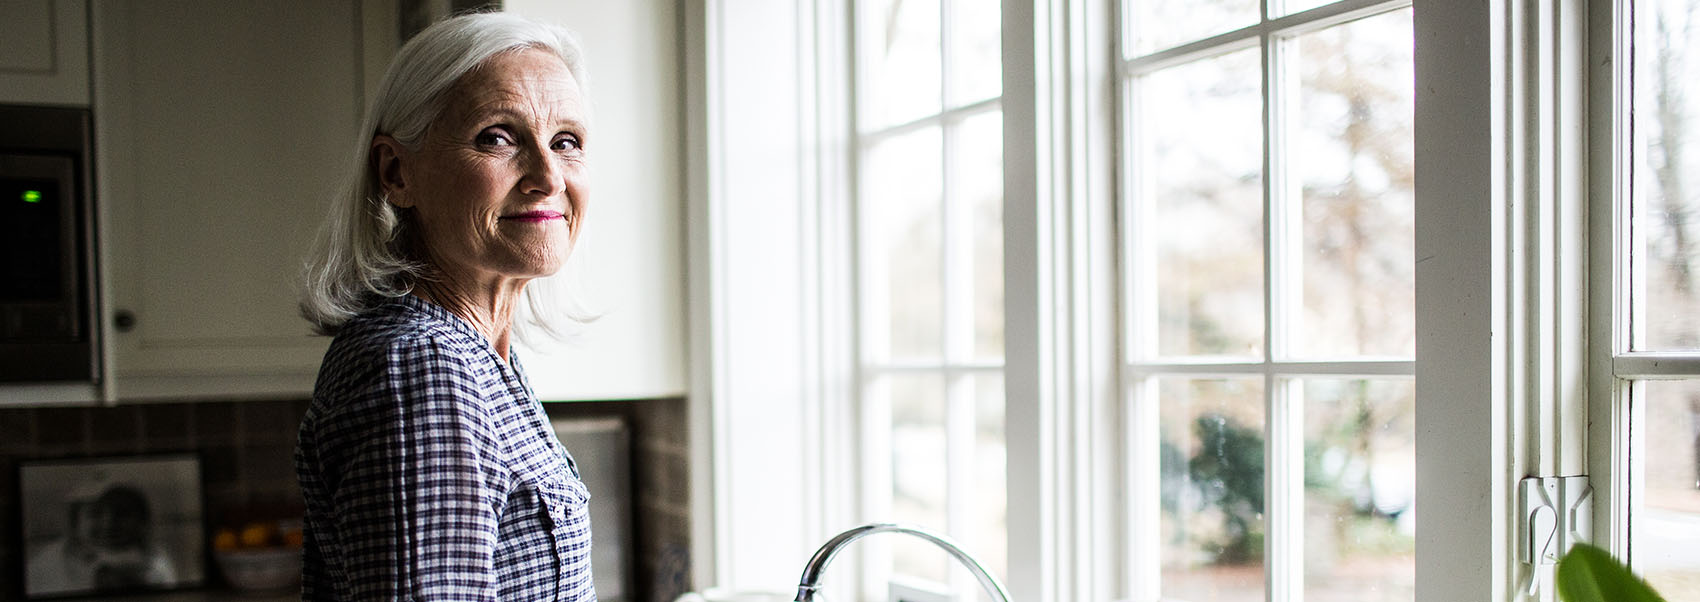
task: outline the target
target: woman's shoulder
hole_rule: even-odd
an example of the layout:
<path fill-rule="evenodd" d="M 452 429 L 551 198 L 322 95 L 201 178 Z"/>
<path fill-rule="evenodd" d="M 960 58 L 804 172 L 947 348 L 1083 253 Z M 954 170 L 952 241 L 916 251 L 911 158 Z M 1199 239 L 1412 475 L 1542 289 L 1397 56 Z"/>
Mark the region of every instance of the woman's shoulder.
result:
<path fill-rule="evenodd" d="M 314 395 L 316 403 L 344 409 L 358 409 L 372 403 L 385 404 L 387 399 L 398 394 L 415 396 L 436 391 L 485 391 L 496 387 L 495 370 L 484 357 L 482 342 L 446 317 L 418 307 L 423 301 L 415 303 L 403 300 L 376 305 L 348 322 L 336 335 L 321 364 Z"/>
<path fill-rule="evenodd" d="M 466 373 L 469 378 L 485 371 L 479 367 L 486 363 L 482 340 L 445 311 L 409 296 L 375 305 L 345 324 L 333 339 L 320 367 L 320 385 L 367 381 L 374 372 L 411 372 L 426 368 Z"/>
<path fill-rule="evenodd" d="M 445 310 L 413 297 L 405 296 L 379 302 L 346 323 L 333 339 L 332 349 L 342 348 L 364 352 L 387 350 L 391 351 L 412 349 L 431 350 L 441 353 L 458 354 L 476 352 L 481 345 L 476 335 Z"/>

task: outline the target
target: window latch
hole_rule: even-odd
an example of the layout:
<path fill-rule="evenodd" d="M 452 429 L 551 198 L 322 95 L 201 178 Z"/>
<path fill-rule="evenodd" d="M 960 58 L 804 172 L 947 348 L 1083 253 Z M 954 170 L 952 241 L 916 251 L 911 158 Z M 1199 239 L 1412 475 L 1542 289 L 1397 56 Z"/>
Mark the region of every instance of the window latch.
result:
<path fill-rule="evenodd" d="M 1586 475 L 1562 477 L 1528 477 L 1520 480 L 1518 497 L 1522 520 L 1520 531 L 1519 560 L 1529 566 L 1523 578 L 1527 595 L 1534 597 L 1543 582 L 1550 582 L 1556 563 L 1573 544 L 1592 540 L 1592 490 Z"/>

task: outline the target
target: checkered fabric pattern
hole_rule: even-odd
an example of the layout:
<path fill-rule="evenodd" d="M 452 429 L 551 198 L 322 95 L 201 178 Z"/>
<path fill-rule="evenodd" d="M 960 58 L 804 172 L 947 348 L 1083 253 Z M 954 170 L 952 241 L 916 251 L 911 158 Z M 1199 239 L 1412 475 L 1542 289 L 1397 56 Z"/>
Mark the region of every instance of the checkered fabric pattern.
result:
<path fill-rule="evenodd" d="M 516 358 L 506 365 L 476 330 L 441 307 L 406 295 L 370 310 L 346 324 L 331 344 L 323 362 L 312 401 L 301 425 L 295 461 L 306 504 L 303 595 L 305 601 L 445 600 L 594 602 L 588 498 L 573 460 L 555 436 Z"/>

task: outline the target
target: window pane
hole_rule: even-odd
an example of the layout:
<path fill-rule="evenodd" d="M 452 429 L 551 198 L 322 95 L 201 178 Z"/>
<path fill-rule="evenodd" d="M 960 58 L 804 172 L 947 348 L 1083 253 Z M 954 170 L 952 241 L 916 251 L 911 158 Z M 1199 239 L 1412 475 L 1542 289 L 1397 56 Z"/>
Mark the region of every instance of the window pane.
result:
<path fill-rule="evenodd" d="M 870 359 L 877 361 L 890 358 L 939 359 L 942 354 L 942 225 L 941 140 L 938 128 L 929 128 L 881 142 L 868 150 L 863 181 L 864 247 L 870 272 L 865 297 L 866 328 L 873 330 L 866 342 Z"/>
<path fill-rule="evenodd" d="M 1002 119 L 999 111 L 974 115 L 963 121 L 953 134 L 956 181 L 953 185 L 965 225 L 965 242 L 971 255 L 962 267 L 971 271 L 961 276 L 968 288 L 960 297 L 973 305 L 959 314 L 972 321 L 971 328 L 964 329 L 973 336 L 972 353 L 975 359 L 1001 361 L 1003 354 L 1004 307 L 1003 274 L 1003 219 Z"/>
<path fill-rule="evenodd" d="M 1414 381 L 1310 380 L 1304 384 L 1305 460 L 1305 499 L 1304 532 L 1306 602 L 1348 602 L 1409 601 L 1414 599 L 1415 561 L 1415 515 L 1414 511 L 1415 467 Z"/>
<path fill-rule="evenodd" d="M 1161 512 L 1162 595 L 1167 599 L 1201 602 L 1233 601 L 1260 602 L 1264 599 L 1264 463 L 1265 415 L 1261 379 L 1203 380 L 1165 378 L 1159 384 L 1159 412 L 1161 451 Z"/>
<path fill-rule="evenodd" d="M 1296 39 L 1301 77 L 1296 128 L 1288 158 L 1302 186 L 1302 323 L 1286 331 L 1295 335 L 1287 348 L 1300 357 L 1414 356 L 1413 68 L 1411 11 L 1405 9 L 1322 30 Z"/>
<path fill-rule="evenodd" d="M 861 11 L 859 53 L 864 71 L 863 125 L 870 130 L 909 121 L 941 111 L 941 73 L 940 10 L 939 0 L 873 0 L 857 3 Z"/>
<path fill-rule="evenodd" d="M 892 480 L 891 520 L 941 530 L 945 530 L 948 477 L 947 465 L 946 404 L 943 378 L 935 374 L 889 376 L 888 380 L 891 412 Z M 912 538 L 892 538 L 893 571 L 897 574 L 926 579 L 935 583 L 945 583 L 949 559 L 934 546 Z"/>
<path fill-rule="evenodd" d="M 948 98 L 953 106 L 960 106 L 1001 95 L 1001 2 L 986 0 L 958 0 L 951 3 L 952 17 L 950 24 L 950 86 Z"/>
<path fill-rule="evenodd" d="M 1334 2 L 1336 0 L 1285 0 L 1277 12 L 1275 16 L 1281 16 L 1295 13 L 1326 5 Z M 1271 2 L 1272 7 L 1278 2 Z"/>
<path fill-rule="evenodd" d="M 1696 554 L 1696 543 L 1700 541 L 1700 380 L 1650 381 L 1638 384 L 1637 394 L 1644 394 L 1645 412 L 1645 442 L 1636 442 L 1633 448 L 1646 451 L 1645 457 L 1638 460 L 1644 470 L 1644 499 L 1632 516 L 1631 556 L 1636 571 L 1641 574 L 1669 601 L 1700 600 L 1700 554 Z"/>
<path fill-rule="evenodd" d="M 1139 81 L 1140 120 L 1138 133 L 1146 142 L 1142 174 L 1137 174 L 1152 197 L 1135 201 L 1150 204 L 1153 223 L 1140 226 L 1139 231 L 1155 239 L 1159 353 L 1163 355 L 1261 355 L 1263 330 L 1263 235 L 1261 99 L 1258 53 L 1253 49 L 1158 72 Z"/>
<path fill-rule="evenodd" d="M 1635 350 L 1700 350 L 1700 227 L 1700 148 L 1688 143 L 1700 139 L 1700 70 L 1700 5 L 1692 0 L 1655 0 L 1635 3 L 1635 15 L 1634 164 L 1632 224 L 1634 274 L 1643 280 L 1632 285 L 1636 297 L 1631 318 Z"/>
<path fill-rule="evenodd" d="M 1256 24 L 1260 18 L 1260 0 L 1131 0 L 1132 43 L 1136 54 L 1143 54 Z"/>

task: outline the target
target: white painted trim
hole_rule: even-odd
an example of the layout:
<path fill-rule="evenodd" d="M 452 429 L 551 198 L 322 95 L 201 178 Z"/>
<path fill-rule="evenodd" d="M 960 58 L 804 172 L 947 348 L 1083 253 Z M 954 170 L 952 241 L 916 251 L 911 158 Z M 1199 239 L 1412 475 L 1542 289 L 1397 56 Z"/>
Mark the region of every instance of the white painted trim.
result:
<path fill-rule="evenodd" d="M 836 0 L 797 4 L 784 0 L 691 0 L 684 12 L 686 84 L 688 245 L 692 341 L 691 410 L 695 577 L 696 588 L 775 591 L 793 587 L 809 555 L 832 534 L 850 526 L 858 483 L 852 471 L 858 437 L 851 425 L 855 392 L 850 260 L 848 110 L 845 5 Z M 838 584 L 855 571 L 848 559 L 832 566 Z M 766 71 L 752 71 L 731 65 L 770 58 Z"/>
<path fill-rule="evenodd" d="M 1117 93 L 1114 5 L 1105 0 L 1037 0 L 1003 4 L 1004 133 L 1005 147 L 1006 433 L 1008 441 L 1010 591 L 1017 600 L 1104 600 L 1120 598 L 1125 585 L 1115 577 L 1128 565 L 1120 524 L 1123 513 L 1121 372 L 1115 201 Z"/>
<path fill-rule="evenodd" d="M 1694 378 L 1695 374 L 1700 374 L 1700 354 L 1690 353 L 1642 353 L 1623 353 L 1608 361 L 1616 378 L 1663 379 Z"/>
<path fill-rule="evenodd" d="M 688 444 L 691 481 L 690 497 L 692 582 L 700 589 L 726 581 L 719 559 L 725 546 L 716 533 L 725 522 L 715 501 L 723 496 L 724 483 L 714 459 L 722 457 L 716 437 L 715 391 L 717 355 L 714 351 L 716 298 L 713 275 L 713 235 L 709 186 L 712 179 L 710 106 L 714 101 L 709 73 L 718 60 L 711 33 L 711 0 L 681 0 L 680 11 L 682 43 L 680 61 L 682 74 L 685 173 L 683 197 L 686 201 L 685 260 L 687 281 L 689 344 Z"/>
<path fill-rule="evenodd" d="M 1053 600 L 1057 580 L 1054 545 L 1047 539 L 1055 520 L 1054 485 L 1047 480 L 1054 462 L 1049 431 L 1054 420 L 1044 411 L 1052 374 L 1044 364 L 1052 338 L 1045 320 L 1052 309 L 1042 290 L 1050 269 L 1039 258 L 1048 245 L 1049 214 L 1039 208 L 1039 199 L 1048 192 L 1046 157 L 1050 157 L 1050 130 L 1042 118 L 1050 109 L 1040 90 L 1050 79 L 1049 65 L 1043 63 L 1050 25 L 1045 0 L 1026 1 L 1014 0 L 1002 4 L 1002 51 L 1004 126 L 1004 233 L 1007 480 L 1024 487 L 1012 487 L 1008 495 L 1009 530 L 1008 541 L 1010 571 L 1005 582 L 1012 597 L 1022 600 Z"/>
<path fill-rule="evenodd" d="M 1505 601 L 1508 588 L 1496 575 L 1506 568 L 1506 554 L 1493 543 L 1506 540 L 1506 514 L 1509 508 L 1505 450 L 1494 443 L 1505 424 L 1505 407 L 1494 401 L 1502 379 L 1492 368 L 1504 362 L 1505 331 L 1496 316 L 1503 295 L 1498 276 L 1501 257 L 1498 227 L 1504 220 L 1493 211 L 1503 173 L 1494 158 L 1502 155 L 1503 144 L 1491 134 L 1503 127 L 1503 101 L 1498 97 L 1503 70 L 1504 0 L 1467 4 L 1433 0 L 1415 2 L 1415 81 L 1450 81 L 1451 87 L 1418 85 L 1415 102 L 1417 310 L 1417 456 L 1417 504 L 1423 515 L 1446 518 L 1421 521 L 1417 530 L 1417 589 L 1419 602 Z"/>

